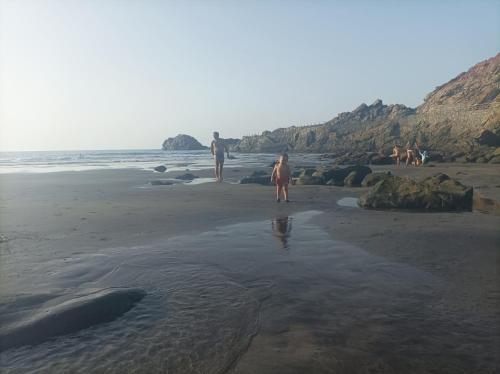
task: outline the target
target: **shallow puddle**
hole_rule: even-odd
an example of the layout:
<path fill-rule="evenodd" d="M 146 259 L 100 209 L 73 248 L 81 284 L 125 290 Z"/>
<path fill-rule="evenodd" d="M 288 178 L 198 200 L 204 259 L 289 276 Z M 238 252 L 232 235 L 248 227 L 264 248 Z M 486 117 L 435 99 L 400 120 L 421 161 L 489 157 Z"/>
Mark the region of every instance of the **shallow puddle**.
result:
<path fill-rule="evenodd" d="M 350 244 L 332 239 L 327 233 L 311 223 L 311 218 L 321 213 L 310 211 L 263 221 L 237 224 L 190 236 L 179 236 L 148 246 L 128 248 L 111 248 L 66 259 L 56 258 L 18 263 L 11 261 L 3 279 L 3 303 L 10 303 L 21 295 L 43 295 L 33 300 L 32 309 L 40 308 L 47 299 L 84 290 L 112 287 L 136 287 L 147 291 L 147 296 L 123 316 L 111 322 L 102 324 L 34 346 L 7 350 L 0 355 L 2 372 L 70 372 L 74 373 L 107 372 L 221 373 L 388 372 L 418 373 L 439 367 L 448 372 L 494 371 L 493 338 L 490 333 L 496 321 L 451 315 L 439 301 L 445 289 L 440 280 L 425 272 L 372 255 Z"/>
<path fill-rule="evenodd" d="M 344 207 L 360 208 L 359 207 L 358 202 L 358 198 L 352 197 L 346 197 L 342 198 L 337 201 L 337 205 Z"/>

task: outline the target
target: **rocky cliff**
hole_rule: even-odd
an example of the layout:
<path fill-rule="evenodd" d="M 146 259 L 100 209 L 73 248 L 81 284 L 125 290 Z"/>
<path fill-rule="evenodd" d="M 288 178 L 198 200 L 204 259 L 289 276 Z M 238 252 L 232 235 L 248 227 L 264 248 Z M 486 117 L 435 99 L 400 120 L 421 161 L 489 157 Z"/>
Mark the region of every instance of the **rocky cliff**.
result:
<path fill-rule="evenodd" d="M 390 153 L 394 143 L 402 146 L 417 141 L 426 149 L 434 153 L 435 159 L 442 158 L 449 160 L 480 162 L 494 161 L 499 153 L 497 149 L 500 145 L 500 54 L 478 64 L 427 95 L 423 104 L 416 108 L 410 108 L 403 105 L 384 105 L 380 99 L 370 105 L 362 104 L 351 112 L 342 113 L 333 119 L 320 125 L 284 128 L 265 132 L 260 135 L 245 137 L 232 149 L 243 152 L 309 152 L 332 153 L 332 157 L 344 158 L 346 162 L 370 162 Z"/>
<path fill-rule="evenodd" d="M 175 137 L 166 139 L 163 143 L 162 148 L 164 150 L 201 150 L 208 148 L 204 146 L 193 137 L 184 134 L 180 134 Z"/>

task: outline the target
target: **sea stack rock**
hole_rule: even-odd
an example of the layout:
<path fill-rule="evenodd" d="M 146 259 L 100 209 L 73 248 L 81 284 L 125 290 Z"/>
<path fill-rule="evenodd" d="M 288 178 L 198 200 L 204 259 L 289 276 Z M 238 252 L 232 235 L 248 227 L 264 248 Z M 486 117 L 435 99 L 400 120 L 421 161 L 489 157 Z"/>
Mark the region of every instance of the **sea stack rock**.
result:
<path fill-rule="evenodd" d="M 193 137 L 188 135 L 180 134 L 173 138 L 169 138 L 164 141 L 162 145 L 162 149 L 165 150 L 175 151 L 182 150 L 203 150 L 209 148 L 204 146 Z"/>

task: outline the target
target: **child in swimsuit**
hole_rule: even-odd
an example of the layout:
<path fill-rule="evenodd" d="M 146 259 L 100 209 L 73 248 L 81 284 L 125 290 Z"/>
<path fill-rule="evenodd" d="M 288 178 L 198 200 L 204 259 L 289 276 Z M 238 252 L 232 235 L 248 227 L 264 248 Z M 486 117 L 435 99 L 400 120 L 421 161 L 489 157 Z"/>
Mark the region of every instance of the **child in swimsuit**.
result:
<path fill-rule="evenodd" d="M 291 178 L 291 172 L 290 168 L 288 164 L 288 155 L 283 153 L 279 158 L 274 167 L 271 177 L 271 182 L 276 184 L 276 200 L 279 204 L 282 191 L 286 202 L 289 202 L 288 193 L 288 188 Z"/>

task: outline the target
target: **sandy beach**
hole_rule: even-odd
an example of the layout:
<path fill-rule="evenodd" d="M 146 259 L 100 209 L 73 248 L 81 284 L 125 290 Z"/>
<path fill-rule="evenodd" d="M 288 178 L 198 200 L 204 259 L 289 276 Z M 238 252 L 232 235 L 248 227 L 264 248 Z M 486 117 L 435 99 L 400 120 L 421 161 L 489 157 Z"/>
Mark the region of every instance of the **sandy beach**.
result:
<path fill-rule="evenodd" d="M 1 311 L 6 322 L 13 301 L 22 296 L 45 295 L 42 301 L 26 303 L 26 308 L 39 309 L 44 303 L 86 290 L 113 287 L 141 287 L 148 295 L 120 319 L 37 345 L 6 350 L 0 354 L 3 372 L 88 372 L 313 373 L 495 373 L 499 364 L 495 344 L 498 340 L 499 313 L 498 242 L 500 187 L 500 168 L 495 165 L 468 165 L 438 164 L 434 167 L 400 168 L 379 165 L 372 169 L 416 178 L 443 172 L 474 188 L 477 196 L 491 200 L 480 202 L 472 213 L 421 213 L 367 210 L 337 204 L 344 198 L 356 198 L 367 189 L 324 186 L 291 186 L 291 203 L 276 203 L 272 186 L 236 184 L 253 170 L 226 168 L 224 183 L 201 183 L 154 186 L 150 181 L 173 177 L 181 172 L 159 173 L 136 170 L 107 170 L 37 174 L 5 174 L 0 176 L 1 274 Z M 211 170 L 194 172 L 202 178 L 212 178 Z"/>

